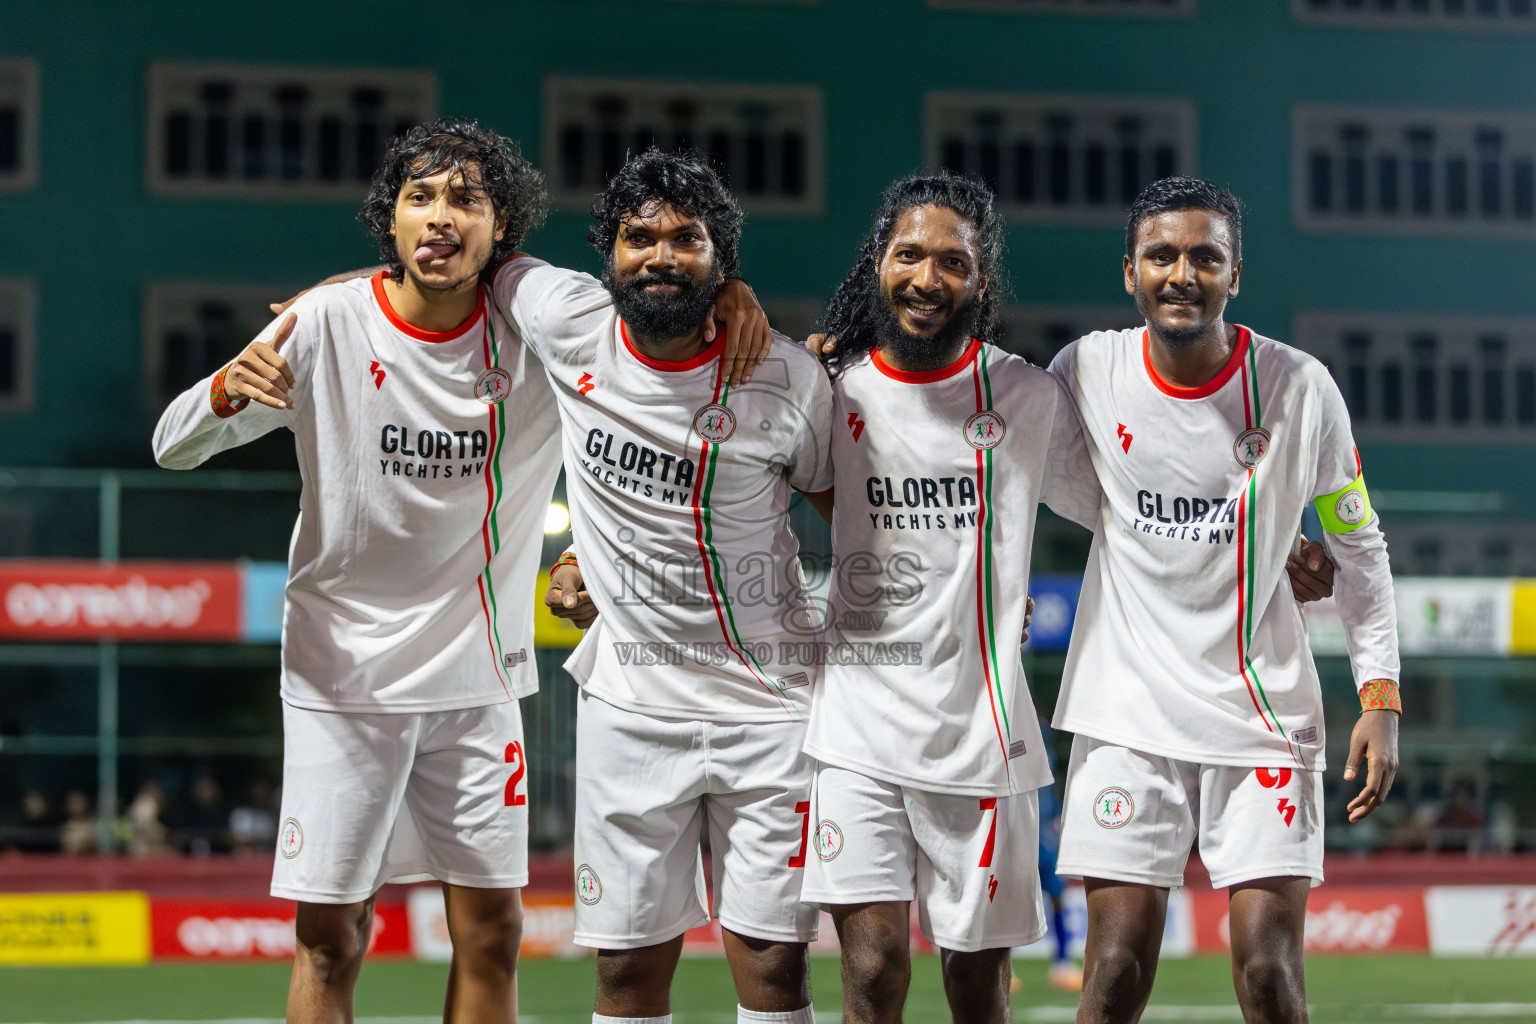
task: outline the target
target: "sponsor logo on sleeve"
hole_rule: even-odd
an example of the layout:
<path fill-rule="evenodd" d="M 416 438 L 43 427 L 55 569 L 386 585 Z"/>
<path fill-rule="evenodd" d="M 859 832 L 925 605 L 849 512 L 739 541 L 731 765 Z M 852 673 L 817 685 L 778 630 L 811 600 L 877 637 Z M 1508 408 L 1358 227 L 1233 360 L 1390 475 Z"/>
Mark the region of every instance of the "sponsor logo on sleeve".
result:
<path fill-rule="evenodd" d="M 1357 526 L 1365 520 L 1367 514 L 1364 499 L 1356 490 L 1347 490 L 1337 501 L 1334 508 L 1335 514 L 1340 521 L 1349 526 Z"/>

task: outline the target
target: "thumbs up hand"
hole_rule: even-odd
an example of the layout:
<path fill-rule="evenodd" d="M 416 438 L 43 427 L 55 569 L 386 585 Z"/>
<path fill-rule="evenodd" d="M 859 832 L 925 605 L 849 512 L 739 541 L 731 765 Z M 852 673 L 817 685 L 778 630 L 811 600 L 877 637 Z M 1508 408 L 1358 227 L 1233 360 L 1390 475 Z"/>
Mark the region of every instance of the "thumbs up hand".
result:
<path fill-rule="evenodd" d="M 282 321 L 270 344 L 258 341 L 252 343 L 239 355 L 226 372 L 224 385 L 226 395 L 232 404 L 242 405 L 250 399 L 276 409 L 294 409 L 294 404 L 288 392 L 297 382 L 288 362 L 278 353 L 292 334 L 297 320 L 296 314 L 289 313 Z"/>

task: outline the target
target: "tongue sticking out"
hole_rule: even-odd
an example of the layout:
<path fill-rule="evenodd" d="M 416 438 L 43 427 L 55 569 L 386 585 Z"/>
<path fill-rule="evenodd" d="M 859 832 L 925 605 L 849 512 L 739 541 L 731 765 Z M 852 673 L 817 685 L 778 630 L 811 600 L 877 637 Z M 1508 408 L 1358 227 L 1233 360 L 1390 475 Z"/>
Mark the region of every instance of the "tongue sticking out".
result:
<path fill-rule="evenodd" d="M 413 261 L 419 263 L 427 261 L 445 260 L 453 255 L 458 250 L 457 246 L 449 244 L 432 244 L 420 246 L 413 255 Z"/>

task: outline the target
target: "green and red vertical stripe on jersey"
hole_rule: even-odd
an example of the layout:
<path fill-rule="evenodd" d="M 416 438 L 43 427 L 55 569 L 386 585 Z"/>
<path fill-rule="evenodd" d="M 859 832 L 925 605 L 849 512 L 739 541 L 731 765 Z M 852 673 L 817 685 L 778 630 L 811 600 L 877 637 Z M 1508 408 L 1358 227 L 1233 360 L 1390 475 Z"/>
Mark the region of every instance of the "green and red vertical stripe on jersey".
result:
<path fill-rule="evenodd" d="M 1237 635 L 1239 669 L 1259 717 L 1269 731 L 1278 734 L 1285 740 L 1293 758 L 1301 765 L 1293 745 L 1272 708 L 1249 655 L 1253 638 L 1254 567 L 1256 544 L 1254 505 L 1256 501 L 1256 467 L 1247 467 L 1247 479 L 1238 499 L 1238 612 Z M 1246 347 L 1246 352 L 1241 358 L 1240 369 L 1245 419 L 1245 431 L 1261 427 L 1262 417 L 1255 349 L 1247 329 L 1240 328 L 1239 345 Z"/>
<path fill-rule="evenodd" d="M 761 685 L 776 698 L 787 713 L 795 718 L 796 712 L 786 701 L 782 688 L 765 672 L 748 645 L 743 642 L 735 623 L 717 550 L 713 542 L 712 511 L 709 504 L 720 445 L 702 438 L 699 465 L 702 479 L 695 484 L 692 507 L 695 521 L 697 543 L 703 557 L 705 578 L 724 639 L 728 647 Z M 728 408 L 729 382 L 724 377 L 724 364 L 722 359 L 717 366 L 711 403 Z"/>
<path fill-rule="evenodd" d="M 482 532 L 486 555 L 485 565 L 477 580 L 482 606 L 486 619 L 488 644 L 497 676 L 510 698 L 511 692 L 503 668 L 504 663 L 497 623 L 497 605 L 491 570 L 495 554 L 499 551 L 500 541 L 497 515 L 504 490 L 499 463 L 499 453 L 505 433 L 505 418 L 503 402 L 488 403 L 490 441 L 485 476 L 488 497 Z M 499 345 L 490 316 L 486 313 L 482 341 L 486 369 L 499 365 Z"/>
<path fill-rule="evenodd" d="M 995 635 L 992 521 L 992 448 L 976 448 L 979 500 L 977 550 L 977 610 L 980 648 L 987 691 L 1004 765 L 1012 792 L 1011 766 L 1009 751 L 1011 731 L 999 667 Z M 971 366 L 978 414 L 992 409 L 992 395 L 985 345 L 976 345 Z"/>

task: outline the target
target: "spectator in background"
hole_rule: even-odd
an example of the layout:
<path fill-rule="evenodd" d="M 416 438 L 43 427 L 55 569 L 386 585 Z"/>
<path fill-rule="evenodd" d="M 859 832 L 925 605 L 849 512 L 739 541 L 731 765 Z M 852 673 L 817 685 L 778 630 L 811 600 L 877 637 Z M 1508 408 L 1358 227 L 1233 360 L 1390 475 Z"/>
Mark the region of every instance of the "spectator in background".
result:
<path fill-rule="evenodd" d="M 270 854 L 275 844 L 277 833 L 277 820 L 271 783 L 266 779 L 259 777 L 248 785 L 246 801 L 230 813 L 228 828 L 232 851 L 238 854 Z"/>
<path fill-rule="evenodd" d="M 140 787 L 134 799 L 126 809 L 123 821 L 125 828 L 124 844 L 129 854 L 138 858 L 172 852 L 167 830 L 161 819 L 165 802 L 164 794 L 158 784 L 153 781 L 145 781 Z"/>
<path fill-rule="evenodd" d="M 231 849 L 228 831 L 230 813 L 218 782 L 207 770 L 198 773 L 190 788 L 190 802 L 183 821 L 180 823 L 188 851 L 195 856 L 205 856 L 215 852 L 227 852 Z"/>
<path fill-rule="evenodd" d="M 1436 819 L 1432 836 L 1432 848 L 1447 851 L 1476 851 L 1480 845 L 1480 834 L 1484 824 L 1484 812 L 1478 797 L 1477 783 L 1471 778 L 1463 776 L 1454 781 L 1449 799 Z"/>
<path fill-rule="evenodd" d="M 17 851 L 31 853 L 57 853 L 60 847 L 59 837 L 60 821 L 46 795 L 36 788 L 30 788 L 23 793 L 16 824 L 8 832 L 4 846 Z"/>
<path fill-rule="evenodd" d="M 65 797 L 65 817 L 60 834 L 60 848 L 65 855 L 88 855 L 98 852 L 96 823 L 92 815 L 92 804 L 86 794 L 78 790 L 70 790 Z"/>

